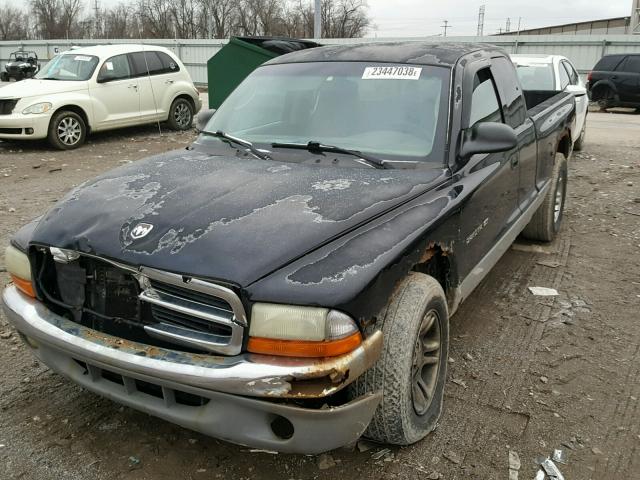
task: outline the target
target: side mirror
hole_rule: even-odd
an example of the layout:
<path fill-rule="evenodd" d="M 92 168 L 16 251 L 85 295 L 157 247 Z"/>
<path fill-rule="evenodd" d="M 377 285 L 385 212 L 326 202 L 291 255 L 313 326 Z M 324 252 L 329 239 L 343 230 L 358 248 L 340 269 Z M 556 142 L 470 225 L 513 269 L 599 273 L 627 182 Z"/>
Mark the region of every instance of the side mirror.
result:
<path fill-rule="evenodd" d="M 565 92 L 572 93 L 576 96 L 583 96 L 587 94 L 587 90 L 584 86 L 576 85 L 569 85 L 565 88 Z"/>
<path fill-rule="evenodd" d="M 473 154 L 484 154 L 502 152 L 508 151 L 517 147 L 518 141 L 516 133 L 512 127 L 501 123 L 489 122 L 485 122 L 476 125 L 469 129 L 463 131 L 462 143 L 460 149 L 460 158 L 466 162 Z"/>
<path fill-rule="evenodd" d="M 213 115 L 216 111 L 216 109 L 204 109 L 199 112 L 197 116 L 196 123 L 196 131 L 200 132 L 204 131 L 207 124 Z"/>
<path fill-rule="evenodd" d="M 100 84 L 102 83 L 106 83 L 111 81 L 116 78 L 114 77 L 103 75 L 104 76 L 99 76 L 96 80 L 96 82 Z"/>

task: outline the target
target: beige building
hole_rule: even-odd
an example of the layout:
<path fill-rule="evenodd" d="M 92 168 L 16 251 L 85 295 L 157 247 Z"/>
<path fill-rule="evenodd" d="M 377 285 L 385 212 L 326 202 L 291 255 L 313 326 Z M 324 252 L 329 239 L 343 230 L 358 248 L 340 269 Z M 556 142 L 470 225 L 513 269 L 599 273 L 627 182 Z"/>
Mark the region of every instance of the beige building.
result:
<path fill-rule="evenodd" d="M 538 28 L 520 30 L 520 35 L 587 35 L 624 34 L 632 33 L 631 22 L 631 17 L 618 17 L 613 18 L 565 24 Z M 515 30 L 510 32 L 498 34 L 501 35 L 513 35 L 517 33 Z M 640 26 L 635 33 L 640 35 Z M 640 0 L 635 0 L 636 2 L 640 2 Z"/>

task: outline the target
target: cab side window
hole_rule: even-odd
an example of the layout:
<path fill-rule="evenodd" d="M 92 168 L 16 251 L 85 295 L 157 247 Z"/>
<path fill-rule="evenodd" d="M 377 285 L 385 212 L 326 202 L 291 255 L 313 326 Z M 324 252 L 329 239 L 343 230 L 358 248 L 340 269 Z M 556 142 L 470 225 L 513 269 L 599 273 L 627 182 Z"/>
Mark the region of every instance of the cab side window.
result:
<path fill-rule="evenodd" d="M 104 82 L 126 79 L 131 77 L 131 72 L 126 53 L 109 58 L 105 61 L 101 67 L 98 75 L 97 80 Z"/>
<path fill-rule="evenodd" d="M 577 73 L 570 63 L 566 61 L 562 60 L 562 64 L 566 70 L 569 76 L 571 85 L 578 85 L 579 83 L 579 77 Z"/>
<path fill-rule="evenodd" d="M 569 75 L 563 65 L 559 65 L 559 70 L 560 84 L 558 90 L 562 91 L 570 84 L 570 80 Z"/>
<path fill-rule="evenodd" d="M 496 57 L 491 60 L 494 78 L 499 79 L 498 87 L 505 119 L 505 123 L 513 128 L 517 128 L 525 122 L 526 118 L 526 104 L 520 86 L 516 70 L 512 62 L 505 57 Z"/>
<path fill-rule="evenodd" d="M 478 72 L 474 79 L 474 87 L 471 102 L 470 116 L 468 124 L 470 128 L 479 123 L 486 122 L 503 122 L 500 106 L 490 69 L 486 68 Z"/>

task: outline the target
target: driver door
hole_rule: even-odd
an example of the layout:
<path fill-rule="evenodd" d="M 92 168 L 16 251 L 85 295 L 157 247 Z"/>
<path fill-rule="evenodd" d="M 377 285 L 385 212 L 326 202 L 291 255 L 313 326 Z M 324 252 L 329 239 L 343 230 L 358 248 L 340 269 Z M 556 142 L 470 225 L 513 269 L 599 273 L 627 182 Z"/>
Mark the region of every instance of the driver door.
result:
<path fill-rule="evenodd" d="M 93 99 L 94 111 L 94 130 L 100 130 L 121 127 L 140 123 L 140 104 L 138 79 L 132 78 L 130 65 L 126 53 L 106 59 L 101 66 L 95 83 L 90 86 L 90 94 Z"/>
<path fill-rule="evenodd" d="M 483 271 L 477 267 L 481 261 L 498 243 L 506 232 L 520 216 L 518 201 L 519 174 L 518 149 L 505 152 L 473 155 L 466 163 L 462 169 L 473 192 L 463 206 L 460 213 L 460 240 L 465 253 L 461 256 L 459 265 L 461 277 L 484 277 Z M 505 123 L 497 86 L 491 70 L 488 65 L 475 73 L 471 84 L 465 83 L 463 101 L 468 112 L 463 122 L 465 128 L 471 128 L 478 123 L 487 122 Z"/>

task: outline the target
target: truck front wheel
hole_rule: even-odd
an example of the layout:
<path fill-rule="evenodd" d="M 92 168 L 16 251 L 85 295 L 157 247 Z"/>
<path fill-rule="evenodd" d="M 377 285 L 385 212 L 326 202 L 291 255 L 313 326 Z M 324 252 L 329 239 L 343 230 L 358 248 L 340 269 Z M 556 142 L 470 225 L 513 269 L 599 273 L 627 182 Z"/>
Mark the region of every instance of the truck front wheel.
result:
<path fill-rule="evenodd" d="M 549 242 L 554 239 L 560 228 L 562 220 L 566 197 L 567 183 L 567 161 L 565 157 L 562 153 L 556 153 L 555 162 L 553 172 L 551 179 L 551 186 L 546 195 L 542 204 L 534 214 L 529 223 L 524 229 L 522 235 L 529 239 L 538 241 Z"/>
<path fill-rule="evenodd" d="M 374 327 L 382 330 L 384 337 L 383 350 L 377 363 L 350 386 L 350 394 L 354 397 L 370 392 L 382 391 L 382 399 L 364 435 L 379 442 L 401 445 L 406 445 L 419 441 L 435 428 L 442 410 L 449 342 L 449 324 L 446 297 L 440 284 L 432 277 L 412 271 L 400 285 L 382 317 Z"/>

